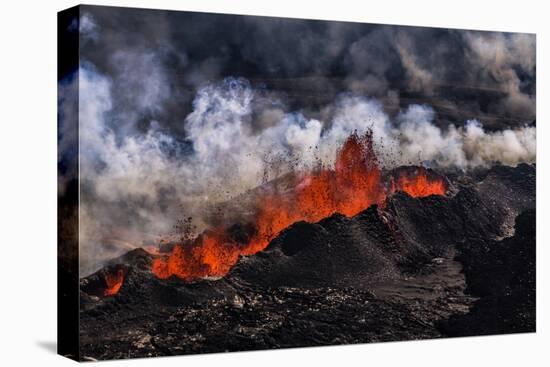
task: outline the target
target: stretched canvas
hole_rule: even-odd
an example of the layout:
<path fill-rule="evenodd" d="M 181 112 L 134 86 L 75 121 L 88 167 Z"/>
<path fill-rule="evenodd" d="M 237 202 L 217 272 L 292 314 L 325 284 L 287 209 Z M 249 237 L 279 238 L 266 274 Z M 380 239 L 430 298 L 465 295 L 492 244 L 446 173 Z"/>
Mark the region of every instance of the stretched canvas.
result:
<path fill-rule="evenodd" d="M 82 361 L 469 336 L 535 332 L 536 37 L 529 34 L 95 6 L 82 5 L 58 13 L 58 229 L 58 353 Z"/>

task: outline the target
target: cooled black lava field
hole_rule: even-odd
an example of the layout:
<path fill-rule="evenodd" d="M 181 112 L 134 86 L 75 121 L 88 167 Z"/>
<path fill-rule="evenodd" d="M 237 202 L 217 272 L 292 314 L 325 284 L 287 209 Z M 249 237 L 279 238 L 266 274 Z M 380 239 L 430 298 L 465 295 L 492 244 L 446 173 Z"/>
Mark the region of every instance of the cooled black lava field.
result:
<path fill-rule="evenodd" d="M 80 280 L 80 335 L 81 359 L 88 360 L 232 351 L 435 338 L 487 334 L 534 332 L 535 325 L 535 165 L 520 164 L 516 167 L 496 165 L 490 169 L 473 171 L 466 174 L 448 173 L 449 189 L 446 195 L 415 198 L 398 191 L 387 197 L 384 205 L 373 205 L 351 218 L 337 213 L 316 223 L 297 222 L 285 229 L 262 251 L 254 255 L 241 257 L 226 276 L 187 281 L 174 277 L 160 279 L 152 273 L 151 266 L 154 256 L 141 249 L 132 250 L 97 272 Z M 118 293 L 105 297 L 105 276 L 118 270 L 126 275 Z"/>

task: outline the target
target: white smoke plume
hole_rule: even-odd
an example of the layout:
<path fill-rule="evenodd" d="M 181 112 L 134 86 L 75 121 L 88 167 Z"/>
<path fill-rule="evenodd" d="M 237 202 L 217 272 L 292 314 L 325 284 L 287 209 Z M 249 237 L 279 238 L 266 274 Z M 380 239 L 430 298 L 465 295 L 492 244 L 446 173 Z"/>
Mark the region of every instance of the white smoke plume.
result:
<path fill-rule="evenodd" d="M 111 120 L 113 86 L 111 80 L 87 63 L 79 69 L 80 110 L 81 250 L 83 272 L 92 271 L 103 261 L 134 246 L 143 246 L 143 240 L 155 240 L 154 235 L 168 233 L 184 211 L 200 221 L 201 211 L 207 203 L 226 200 L 261 184 L 267 174 L 270 179 L 290 170 L 307 170 L 321 163 L 330 167 L 339 147 L 352 132 L 362 133 L 372 128 L 375 146 L 382 166 L 390 168 L 400 165 L 427 162 L 433 167 L 441 169 L 467 169 L 495 164 L 516 165 L 521 162 L 534 162 L 536 157 L 536 129 L 531 126 L 492 132 L 485 131 L 481 123 L 475 120 L 466 121 L 463 126 L 452 126 L 442 129 L 435 124 L 437 117 L 431 107 L 424 105 L 411 105 L 392 119 L 384 110 L 381 102 L 366 97 L 346 95 L 338 97 L 331 107 L 334 112 L 328 121 L 309 118 L 300 112 L 280 112 L 272 114 L 273 121 L 268 124 L 256 122 L 253 106 L 257 93 L 246 80 L 231 79 L 205 85 L 198 92 L 193 103 L 193 111 L 181 123 L 188 139 L 183 142 L 162 131 L 153 120 L 147 133 L 121 136 L 115 133 L 116 121 Z M 273 101 L 273 106 L 279 106 L 278 101 Z M 121 227 L 128 233 L 120 234 Z"/>

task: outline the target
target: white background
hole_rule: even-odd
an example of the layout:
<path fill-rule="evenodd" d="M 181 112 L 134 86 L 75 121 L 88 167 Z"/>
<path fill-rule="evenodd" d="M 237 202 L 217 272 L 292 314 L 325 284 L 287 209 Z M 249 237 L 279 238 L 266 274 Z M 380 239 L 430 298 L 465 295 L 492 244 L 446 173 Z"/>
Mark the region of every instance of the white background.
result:
<path fill-rule="evenodd" d="M 56 327 L 56 37 L 56 12 L 78 3 L 71 1 L 21 1 L 3 2 L 1 12 L 0 73 L 0 196 L 0 364 L 4 366 L 21 365 L 66 365 L 74 363 L 55 354 Z M 550 140 L 548 135 L 549 99 L 548 86 L 550 23 L 542 1 L 480 1 L 461 0 L 451 1 L 359 1 L 338 0 L 332 2 L 288 0 L 212 0 L 160 1 L 131 0 L 127 1 L 94 1 L 99 5 L 115 5 L 338 20 L 525 32 L 537 32 L 537 120 L 538 151 L 537 270 L 538 276 L 537 333 L 511 336 L 485 337 L 272 351 L 177 357 L 109 362 L 121 366 L 135 365 L 178 366 L 185 364 L 208 366 L 310 366 L 347 365 L 466 366 L 470 365 L 523 366 L 550 365 L 549 315 L 548 278 L 550 261 L 547 250 L 549 209 L 547 192 L 549 188 L 548 151 Z"/>

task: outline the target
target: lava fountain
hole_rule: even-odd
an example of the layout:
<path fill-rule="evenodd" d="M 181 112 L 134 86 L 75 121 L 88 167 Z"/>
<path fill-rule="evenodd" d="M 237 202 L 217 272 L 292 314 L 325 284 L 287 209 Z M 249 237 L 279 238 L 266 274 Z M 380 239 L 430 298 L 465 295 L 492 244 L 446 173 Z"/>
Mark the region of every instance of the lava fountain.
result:
<path fill-rule="evenodd" d="M 432 195 L 444 195 L 447 190 L 447 183 L 442 177 L 429 177 L 425 168 L 421 167 L 412 171 L 398 171 L 387 179 L 383 177 L 372 143 L 372 132 L 368 132 L 361 136 L 355 133 L 349 137 L 338 151 L 334 168 L 320 168 L 314 171 L 295 175 L 292 190 L 283 193 L 267 190 L 258 197 L 255 217 L 251 226 L 252 230 L 244 231 L 244 235 L 234 236 L 232 228 L 217 228 L 206 230 L 190 244 L 176 244 L 170 255 L 156 258 L 153 262 L 152 270 L 156 276 L 163 279 L 174 275 L 184 280 L 189 281 L 210 276 L 224 276 L 237 261 L 240 255 L 252 255 L 266 248 L 270 241 L 274 238 L 285 228 L 298 221 L 316 222 L 335 213 L 351 216 L 355 215 L 373 204 L 383 205 L 388 194 L 398 191 L 403 191 L 414 197 L 422 197 Z"/>

